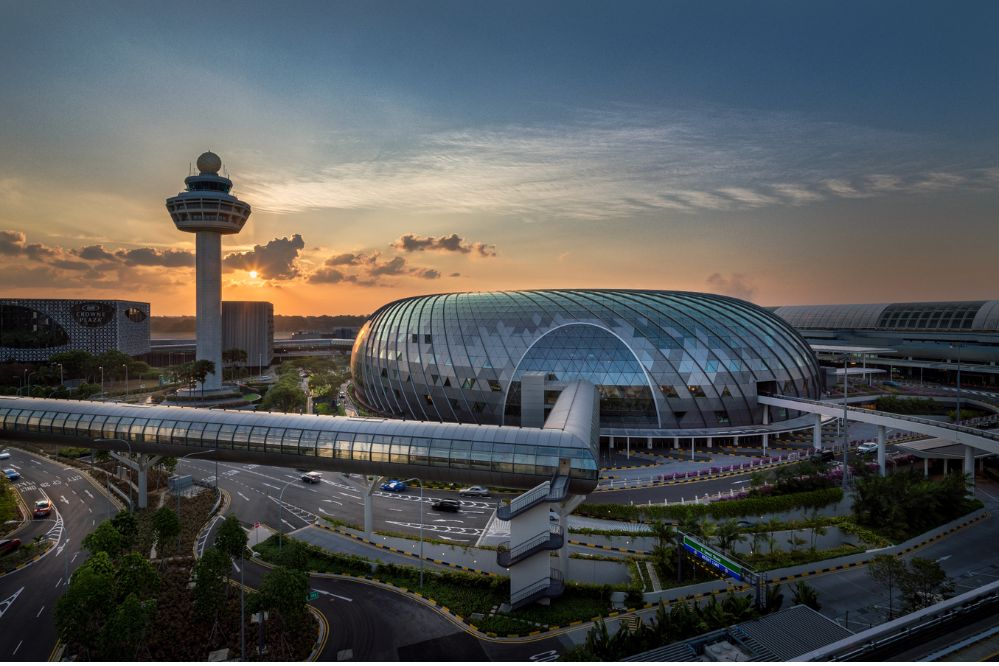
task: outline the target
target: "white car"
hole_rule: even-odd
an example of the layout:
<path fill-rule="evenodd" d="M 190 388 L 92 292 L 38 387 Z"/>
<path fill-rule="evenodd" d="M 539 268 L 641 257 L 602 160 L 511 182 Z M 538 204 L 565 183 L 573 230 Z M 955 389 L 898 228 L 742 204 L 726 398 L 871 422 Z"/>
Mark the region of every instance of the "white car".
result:
<path fill-rule="evenodd" d="M 876 452 L 878 448 L 878 444 L 875 442 L 864 442 L 857 447 L 858 453 L 863 454 L 867 454 L 871 453 Z"/>
<path fill-rule="evenodd" d="M 0 460 L 7 459 L 11 458 L 11 454 L 7 451 L 3 451 L 1 452 L 0 453 Z"/>
<path fill-rule="evenodd" d="M 471 486 L 466 488 L 462 488 L 459 492 L 459 495 L 465 497 L 489 497 L 490 495 L 489 491 L 485 488 L 481 486 Z"/>
<path fill-rule="evenodd" d="M 322 478 L 321 473 L 315 471 L 311 471 L 301 476 L 301 480 L 304 482 L 317 484 L 321 482 Z"/>

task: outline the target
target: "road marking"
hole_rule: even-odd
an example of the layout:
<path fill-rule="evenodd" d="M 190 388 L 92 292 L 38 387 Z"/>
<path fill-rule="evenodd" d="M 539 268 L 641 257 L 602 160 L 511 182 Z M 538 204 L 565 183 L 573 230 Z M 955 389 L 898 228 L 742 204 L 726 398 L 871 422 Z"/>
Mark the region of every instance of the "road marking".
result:
<path fill-rule="evenodd" d="M 463 524 L 464 522 L 463 520 L 449 519 L 434 519 L 433 523 L 434 521 L 435 523 L 450 522 L 454 522 Z"/>
<path fill-rule="evenodd" d="M 89 491 L 90 490 L 84 489 L 84 493 L 89 497 L 92 499 L 94 499 L 94 495 Z"/>
<path fill-rule="evenodd" d="M 282 522 L 289 526 L 290 528 L 294 529 L 294 526 L 289 522 L 283 518 L 282 517 L 281 522 Z"/>
<path fill-rule="evenodd" d="M 236 570 L 238 574 L 241 570 L 240 567 L 236 564 L 235 560 L 232 560 L 232 565 Z"/>
<path fill-rule="evenodd" d="M 22 639 L 15 648 L 11 656 L 16 655 L 16 654 L 23 643 L 23 639 Z"/>
<path fill-rule="evenodd" d="M 21 588 L 16 591 L 13 595 L 2 601 L 0 601 L 0 616 L 1 618 L 12 605 L 17 598 L 24 589 L 23 585 Z"/>
<path fill-rule="evenodd" d="M 58 588 L 63 580 L 62 577 L 60 577 L 55 586 L 55 588 Z"/>
<path fill-rule="evenodd" d="M 70 561 L 70 563 L 74 562 L 76 558 L 79 554 L 79 551 L 76 551 Z"/>
<path fill-rule="evenodd" d="M 323 590 L 315 589 L 314 587 L 314 591 L 321 594 L 338 598 L 345 601 L 352 602 L 352 599 L 347 597 Z"/>
<path fill-rule="evenodd" d="M 361 496 L 351 495 L 351 494 L 340 491 L 338 491 L 340 495 L 356 500 L 362 500 Z"/>
<path fill-rule="evenodd" d="M 36 615 L 36 618 L 40 617 L 45 608 L 44 604 L 40 609 Z"/>
<path fill-rule="evenodd" d="M 237 490 L 237 495 L 238 495 L 242 498 L 247 501 L 249 501 L 249 497 L 246 496 L 242 493 L 238 491 Z"/>
<path fill-rule="evenodd" d="M 384 507 L 388 510 L 399 512 L 401 512 L 404 510 L 402 509 L 390 507 Z"/>
<path fill-rule="evenodd" d="M 60 495 L 60 500 L 67 505 L 69 505 L 69 501 L 68 500 L 64 495 Z"/>
<path fill-rule="evenodd" d="M 263 482 L 262 485 L 272 488 L 273 489 L 280 490 L 282 489 L 278 486 L 277 486 Z"/>
<path fill-rule="evenodd" d="M 946 555 L 941 557 L 936 560 L 937 563 L 942 562 L 950 558 L 952 556 L 950 555 Z"/>

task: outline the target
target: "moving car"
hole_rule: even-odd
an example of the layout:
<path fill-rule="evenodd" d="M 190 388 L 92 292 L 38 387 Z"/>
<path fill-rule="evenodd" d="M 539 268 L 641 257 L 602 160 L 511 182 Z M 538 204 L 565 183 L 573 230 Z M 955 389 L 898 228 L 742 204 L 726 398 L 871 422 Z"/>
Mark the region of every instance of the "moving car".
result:
<path fill-rule="evenodd" d="M 321 473 L 313 471 L 307 473 L 302 475 L 301 479 L 303 482 L 316 484 L 321 483 L 322 477 Z"/>
<path fill-rule="evenodd" d="M 446 512 L 460 512 L 460 503 L 458 500 L 450 499 L 435 499 L 432 503 L 431 510 Z"/>
<path fill-rule="evenodd" d="M 875 442 L 867 442 L 860 444 L 857 448 L 858 453 L 863 454 L 867 454 L 871 453 L 876 452 L 878 448 L 878 444 Z"/>
<path fill-rule="evenodd" d="M 403 482 L 394 479 L 382 484 L 380 487 L 382 491 L 393 492 L 402 492 L 406 490 L 408 486 Z"/>
<path fill-rule="evenodd" d="M 34 510 L 34 516 L 35 518 L 47 516 L 52 512 L 53 505 L 50 499 L 43 499 L 35 501 Z"/>
<path fill-rule="evenodd" d="M 9 451 L 0 451 L 0 459 L 8 459 L 11 457 Z"/>
<path fill-rule="evenodd" d="M 811 457 L 812 462 L 829 462 L 834 460 L 835 456 L 834 452 L 830 450 L 823 450 L 823 451 L 814 453 Z"/>
<path fill-rule="evenodd" d="M 19 479 L 21 475 L 14 469 L 10 468 L 11 469 L 4 469 L 3 472 L 7 478 L 11 481 L 15 481 Z"/>
<path fill-rule="evenodd" d="M 490 495 L 489 491 L 485 488 L 481 486 L 469 486 L 471 487 L 464 488 L 459 491 L 459 496 L 476 497 L 489 497 Z"/>
<path fill-rule="evenodd" d="M 20 547 L 21 541 L 15 537 L 11 539 L 4 539 L 0 540 L 0 555 L 7 554 L 15 550 Z"/>

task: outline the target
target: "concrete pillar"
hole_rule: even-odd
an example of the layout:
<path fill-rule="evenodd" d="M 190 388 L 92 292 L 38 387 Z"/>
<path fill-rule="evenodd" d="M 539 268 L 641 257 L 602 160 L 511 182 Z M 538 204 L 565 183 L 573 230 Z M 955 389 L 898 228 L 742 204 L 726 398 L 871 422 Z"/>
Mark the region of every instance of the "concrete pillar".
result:
<path fill-rule="evenodd" d="M 975 469 L 974 464 L 975 460 L 974 456 L 975 450 L 973 447 L 965 445 L 964 448 L 964 473 L 967 478 L 967 486 L 971 494 L 974 494 L 975 482 Z"/>
<path fill-rule="evenodd" d="M 767 451 L 769 434 L 767 433 L 763 433 L 762 438 L 762 452 L 765 457 L 767 455 Z"/>
<path fill-rule="evenodd" d="M 676 451 L 680 448 L 679 441 L 679 437 L 674 437 L 673 440 L 673 447 Z"/>
<path fill-rule="evenodd" d="M 613 453 L 615 445 L 615 440 L 613 436 L 611 436 L 607 439 L 609 439 L 609 443 L 608 448 L 609 446 L 609 451 Z"/>
<path fill-rule="evenodd" d="M 943 473 L 946 477 L 949 471 L 949 459 L 945 457 L 944 459 L 943 457 Z"/>
<path fill-rule="evenodd" d="M 647 449 L 651 450 L 653 447 L 653 438 L 648 436 L 647 441 Z"/>
<path fill-rule="evenodd" d="M 630 461 L 630 437 L 626 437 L 626 459 Z"/>
<path fill-rule="evenodd" d="M 769 439 L 769 433 L 764 432 L 762 436 L 762 451 L 764 456 L 768 455 L 767 454 L 767 450 Z M 763 412 L 763 425 L 768 425 L 770 421 L 769 414 L 769 406 L 764 405 Z"/>
<path fill-rule="evenodd" d="M 222 368 L 221 291 L 222 258 L 221 253 L 221 234 L 216 231 L 198 231 L 196 235 L 196 356 L 197 360 L 207 360 L 215 363 L 215 372 L 207 376 L 204 383 L 204 390 L 216 390 L 221 388 Z"/>
<path fill-rule="evenodd" d="M 924 478 L 928 478 L 928 463 L 929 459 L 928 458 L 924 458 L 924 464 L 923 462 L 924 472 Z"/>
<path fill-rule="evenodd" d="M 822 429 L 821 416 L 816 413 L 813 417 L 813 449 L 817 451 L 822 450 Z"/>
<path fill-rule="evenodd" d="M 877 428 L 877 457 L 880 475 L 885 477 L 886 473 L 886 427 L 880 424 Z"/>
<path fill-rule="evenodd" d="M 709 449 L 713 448 L 713 438 L 708 436 L 707 441 L 707 448 Z"/>

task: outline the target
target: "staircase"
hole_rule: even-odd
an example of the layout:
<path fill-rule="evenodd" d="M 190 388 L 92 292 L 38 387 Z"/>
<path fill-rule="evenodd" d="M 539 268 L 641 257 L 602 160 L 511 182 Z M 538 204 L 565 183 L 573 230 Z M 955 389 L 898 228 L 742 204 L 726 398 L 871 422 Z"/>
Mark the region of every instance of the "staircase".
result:
<path fill-rule="evenodd" d="M 508 521 L 516 516 L 525 512 L 543 502 L 560 502 L 567 498 L 569 477 L 556 475 L 551 481 L 545 481 L 512 500 L 509 505 L 500 506 L 497 510 L 497 518 Z"/>
<path fill-rule="evenodd" d="M 545 598 L 551 598 L 559 596 L 564 592 L 565 586 L 562 572 L 556 569 L 551 569 L 548 576 L 532 583 L 511 594 L 511 609 L 515 610 Z"/>
<path fill-rule="evenodd" d="M 564 546 L 564 536 L 563 529 L 558 525 L 551 525 L 547 530 L 508 550 L 503 549 L 497 550 L 497 561 L 500 566 L 509 567 L 543 550 L 557 550 Z"/>

